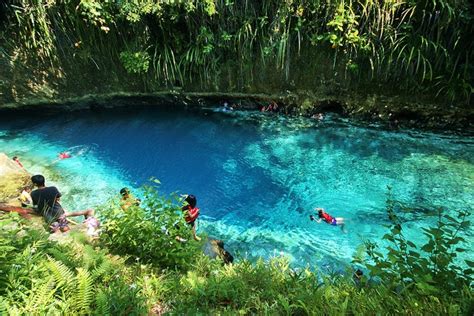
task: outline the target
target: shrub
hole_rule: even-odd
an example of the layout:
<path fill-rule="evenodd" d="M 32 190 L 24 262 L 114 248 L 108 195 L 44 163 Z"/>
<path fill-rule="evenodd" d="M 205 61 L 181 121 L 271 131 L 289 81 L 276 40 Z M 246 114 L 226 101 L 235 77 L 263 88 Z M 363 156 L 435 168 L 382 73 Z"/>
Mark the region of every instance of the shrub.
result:
<path fill-rule="evenodd" d="M 43 230 L 38 230 L 25 225 L 24 221 L 14 214 L 0 218 L 0 303 L 0 314 L 22 315 L 69 314 L 114 314 L 124 314 L 139 315 L 146 314 L 148 301 L 141 293 L 141 288 L 138 284 L 135 290 L 132 286 L 131 276 L 136 267 L 130 266 L 126 267 L 122 258 L 108 255 L 106 251 L 95 248 L 91 245 L 78 242 L 74 237 L 70 243 L 61 244 L 48 240 L 48 234 Z"/>
<path fill-rule="evenodd" d="M 128 73 L 141 74 L 145 73 L 148 71 L 150 60 L 149 54 L 145 51 L 132 52 L 130 51 L 125 51 L 120 53 L 120 60 Z"/>
<path fill-rule="evenodd" d="M 139 206 L 132 206 L 125 211 L 121 209 L 117 201 L 113 201 L 98 210 L 101 216 L 103 231 L 101 238 L 102 243 L 115 253 L 130 255 L 137 261 L 153 264 L 160 267 L 185 270 L 192 264 L 196 257 L 202 253 L 200 243 L 194 241 L 189 227 L 185 222 L 181 210 L 176 201 L 159 196 L 157 190 L 151 186 L 145 188 L 145 197 Z M 178 236 L 188 241 L 184 242 L 176 240 Z"/>

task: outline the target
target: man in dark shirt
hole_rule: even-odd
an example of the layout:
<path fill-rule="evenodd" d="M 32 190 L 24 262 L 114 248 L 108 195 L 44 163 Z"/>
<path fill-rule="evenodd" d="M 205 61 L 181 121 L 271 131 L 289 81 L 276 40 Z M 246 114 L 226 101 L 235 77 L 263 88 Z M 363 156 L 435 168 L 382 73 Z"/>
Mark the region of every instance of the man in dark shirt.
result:
<path fill-rule="evenodd" d="M 67 217 L 83 216 L 87 219 L 95 219 L 95 222 L 89 221 L 89 224 L 98 229 L 99 223 L 93 216 L 95 212 L 91 209 L 67 213 L 65 212 L 60 203 L 61 194 L 55 186 L 49 187 L 45 187 L 45 178 L 41 175 L 36 175 L 31 178 L 33 184 L 38 188 L 30 193 L 31 195 L 35 212 L 43 217 L 53 233 L 58 231 L 65 232 L 69 230 Z"/>
<path fill-rule="evenodd" d="M 51 187 L 45 187 L 45 180 L 44 176 L 40 175 L 36 175 L 31 178 L 33 184 L 38 188 L 31 192 L 32 201 L 35 207 L 35 211 L 40 215 L 42 215 L 48 225 L 50 225 L 57 221 L 59 227 L 61 231 L 65 231 L 69 230 L 67 223 L 66 216 L 65 212 L 60 203 L 61 194 L 57 188 L 53 186 Z"/>

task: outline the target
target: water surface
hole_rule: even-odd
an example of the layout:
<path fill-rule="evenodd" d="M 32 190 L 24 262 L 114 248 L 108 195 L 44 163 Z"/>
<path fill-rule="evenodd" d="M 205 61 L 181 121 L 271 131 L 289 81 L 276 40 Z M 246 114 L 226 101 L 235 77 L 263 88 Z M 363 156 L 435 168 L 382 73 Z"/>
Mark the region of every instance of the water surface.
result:
<path fill-rule="evenodd" d="M 196 194 L 202 213 L 199 223 L 199 230 L 224 240 L 232 252 L 252 258 L 258 256 L 270 257 L 282 253 L 290 257 L 294 265 L 313 265 L 326 266 L 336 262 L 349 262 L 363 241 L 369 239 L 385 245 L 381 239 L 388 223 L 385 211 L 388 185 L 392 187 L 393 196 L 415 210 L 398 214 L 405 223 L 406 233 L 411 240 L 420 242 L 424 239 L 419 229 L 433 223 L 437 219 L 428 209 L 440 208 L 452 216 L 458 210 L 472 210 L 474 199 L 474 141 L 464 136 L 431 134 L 412 131 L 388 131 L 360 126 L 338 118 L 327 118 L 321 122 L 309 119 L 292 118 L 249 112 L 218 113 L 211 111 L 189 111 L 137 110 L 124 113 L 91 113 L 33 118 L 0 119 L 0 151 L 19 156 L 31 173 L 45 173 L 49 184 L 57 185 L 64 194 L 63 203 L 67 209 L 78 209 L 98 205 L 117 193 L 122 186 L 138 188 L 153 175 L 161 180 L 163 193 L 175 192 Z M 331 215 L 346 218 L 346 233 L 333 226 L 311 222 L 308 217 L 314 207 L 324 207 Z M 59 152 L 74 146 L 74 158 L 52 163 Z M 473 230 L 469 228 L 462 233 L 469 241 L 473 241 Z"/>

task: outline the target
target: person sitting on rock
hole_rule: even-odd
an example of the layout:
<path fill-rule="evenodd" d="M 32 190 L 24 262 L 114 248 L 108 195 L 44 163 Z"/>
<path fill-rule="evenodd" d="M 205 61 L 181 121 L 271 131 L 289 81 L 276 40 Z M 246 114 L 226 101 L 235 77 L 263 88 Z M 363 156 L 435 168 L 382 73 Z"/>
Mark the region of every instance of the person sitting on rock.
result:
<path fill-rule="evenodd" d="M 32 183 L 38 188 L 31 192 L 31 196 L 35 212 L 43 217 L 48 225 L 52 233 L 59 232 L 57 231 L 65 232 L 70 230 L 67 217 L 83 215 L 87 217 L 94 213 L 91 209 L 70 213 L 66 213 L 60 203 L 61 194 L 57 188 L 53 186 L 49 187 L 45 187 L 45 178 L 41 175 L 35 175 L 31 177 Z"/>
<path fill-rule="evenodd" d="M 131 194 L 129 189 L 125 187 L 120 190 L 121 199 L 119 203 L 122 210 L 126 211 L 129 207 L 134 206 L 139 206 L 141 201 L 141 200 L 136 198 Z"/>
<path fill-rule="evenodd" d="M 20 200 L 22 208 L 23 207 L 32 207 L 33 205 L 31 194 L 32 189 L 31 186 L 25 186 L 22 191 L 18 199 Z"/>
<path fill-rule="evenodd" d="M 200 210 L 196 207 L 197 201 L 196 197 L 193 195 L 187 195 L 185 199 L 186 205 L 183 206 L 181 210 L 185 212 L 184 216 L 186 223 L 192 227 L 192 231 L 194 239 L 198 241 L 202 239 L 196 235 L 196 221 L 199 215 Z"/>

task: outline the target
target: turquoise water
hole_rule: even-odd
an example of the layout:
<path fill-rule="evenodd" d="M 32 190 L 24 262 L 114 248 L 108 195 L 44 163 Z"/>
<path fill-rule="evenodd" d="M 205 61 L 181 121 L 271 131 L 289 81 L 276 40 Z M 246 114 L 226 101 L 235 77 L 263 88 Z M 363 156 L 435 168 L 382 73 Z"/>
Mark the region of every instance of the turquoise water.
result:
<path fill-rule="evenodd" d="M 455 214 L 455 210 L 472 210 L 474 199 L 474 140 L 466 136 L 444 135 L 411 131 L 385 131 L 376 127 L 358 126 L 338 117 L 328 118 L 321 122 L 309 119 L 284 117 L 250 112 L 217 113 L 210 110 L 192 111 L 135 110 L 128 112 L 74 114 L 28 118 L 0 118 L 0 152 L 19 156 L 30 173 L 44 173 L 49 184 L 58 186 L 63 195 L 63 205 L 70 210 L 99 205 L 115 195 L 123 185 L 137 189 L 153 175 L 161 180 L 163 193 L 175 192 L 196 194 L 202 213 L 199 223 L 199 231 L 224 240 L 230 251 L 251 258 L 258 256 L 269 257 L 284 254 L 297 266 L 309 264 L 326 267 L 338 262 L 349 262 L 363 241 L 372 240 L 384 245 L 381 238 L 386 231 L 383 225 L 388 223 L 385 213 L 387 187 L 391 185 L 394 197 L 417 210 L 398 214 L 405 223 L 406 233 L 411 240 L 421 242 L 423 238 L 420 228 L 433 223 L 437 218 L 426 209 L 441 208 L 448 214 Z M 314 207 L 324 207 L 331 215 L 345 218 L 347 232 L 323 223 L 319 224 L 309 221 L 308 216 Z M 58 153 L 74 146 L 73 158 L 54 162 Z M 470 228 L 461 233 L 472 243 L 474 230 Z"/>

